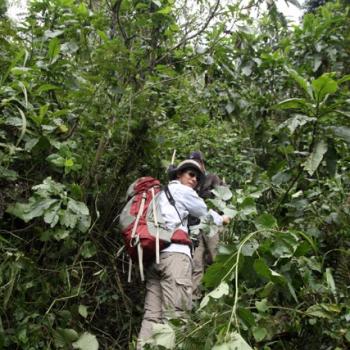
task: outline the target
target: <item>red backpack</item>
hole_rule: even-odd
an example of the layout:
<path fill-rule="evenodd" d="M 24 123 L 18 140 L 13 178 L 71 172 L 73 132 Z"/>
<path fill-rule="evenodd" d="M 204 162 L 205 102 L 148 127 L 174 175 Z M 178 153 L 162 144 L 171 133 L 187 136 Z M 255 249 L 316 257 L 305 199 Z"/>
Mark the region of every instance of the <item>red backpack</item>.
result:
<path fill-rule="evenodd" d="M 131 278 L 131 271 L 132 261 L 139 262 L 141 280 L 144 280 L 143 264 L 148 265 L 155 257 L 158 264 L 159 262 L 159 252 L 172 242 L 174 242 L 191 245 L 191 242 L 187 235 L 182 235 L 183 230 L 170 230 L 166 228 L 165 223 L 161 215 L 159 207 L 158 199 L 162 189 L 159 180 L 152 177 L 143 177 L 138 179 L 130 185 L 126 196 L 128 201 L 121 213 L 119 219 L 119 224 L 124 241 L 126 249 L 130 257 L 129 272 L 129 282 Z M 169 190 L 165 187 L 170 204 L 176 207 Z"/>

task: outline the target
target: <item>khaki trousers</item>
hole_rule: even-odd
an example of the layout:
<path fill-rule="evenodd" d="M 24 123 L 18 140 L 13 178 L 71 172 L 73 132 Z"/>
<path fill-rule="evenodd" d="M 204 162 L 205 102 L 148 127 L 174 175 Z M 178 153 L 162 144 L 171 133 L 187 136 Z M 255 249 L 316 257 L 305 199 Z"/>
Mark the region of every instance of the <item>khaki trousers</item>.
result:
<path fill-rule="evenodd" d="M 187 311 L 191 310 L 192 304 L 192 260 L 186 254 L 174 252 L 165 252 L 160 254 L 160 264 L 153 263 L 146 271 L 146 294 L 144 308 L 145 311 L 138 339 L 137 349 L 143 349 L 142 343 L 152 336 L 152 328 L 155 323 L 164 323 L 167 319 L 184 317 Z"/>
<path fill-rule="evenodd" d="M 201 298 L 202 294 L 200 288 L 201 282 L 205 269 L 208 265 L 212 264 L 217 254 L 217 251 L 219 239 L 219 233 L 223 230 L 219 230 L 216 234 L 211 237 L 207 237 L 202 232 L 198 237 L 199 245 L 195 248 L 193 256 L 193 267 L 192 282 L 193 288 L 192 299 L 197 300 Z"/>

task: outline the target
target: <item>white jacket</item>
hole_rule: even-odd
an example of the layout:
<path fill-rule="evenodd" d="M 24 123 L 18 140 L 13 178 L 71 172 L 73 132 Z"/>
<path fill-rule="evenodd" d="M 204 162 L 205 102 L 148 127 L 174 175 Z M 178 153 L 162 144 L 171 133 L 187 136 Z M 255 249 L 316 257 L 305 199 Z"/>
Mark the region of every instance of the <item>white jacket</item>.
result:
<path fill-rule="evenodd" d="M 171 194 L 175 201 L 175 205 L 177 209 L 178 213 L 177 213 L 175 208 L 170 203 L 164 192 L 161 192 L 158 203 L 161 214 L 166 224 L 167 228 L 174 230 L 175 229 L 180 229 L 188 233 L 187 223 L 189 214 L 196 217 L 204 217 L 211 216 L 215 224 L 219 226 L 223 225 L 223 219 L 219 214 L 212 210 L 209 211 L 203 199 L 199 197 L 197 193 L 190 187 L 182 184 L 177 179 L 169 183 L 168 187 Z M 184 253 L 191 257 L 189 246 L 173 243 L 161 251 L 164 252 L 177 252 Z M 181 224 L 180 216 L 181 217 L 183 224 Z"/>

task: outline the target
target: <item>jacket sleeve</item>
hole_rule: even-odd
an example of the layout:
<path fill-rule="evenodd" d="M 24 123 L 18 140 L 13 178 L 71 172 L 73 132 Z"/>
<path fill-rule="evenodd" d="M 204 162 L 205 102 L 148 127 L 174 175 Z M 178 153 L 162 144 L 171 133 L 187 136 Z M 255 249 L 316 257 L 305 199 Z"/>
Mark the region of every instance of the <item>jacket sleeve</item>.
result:
<path fill-rule="evenodd" d="M 184 204 L 189 213 L 193 216 L 198 217 L 210 217 L 212 218 L 214 223 L 219 226 L 223 225 L 223 221 L 222 216 L 215 211 L 211 209 L 208 211 L 207 205 L 205 203 L 203 199 L 199 197 L 197 193 L 193 190 L 191 189 L 190 191 L 186 191 L 186 196 L 185 194 L 183 198 L 184 200 Z"/>
<path fill-rule="evenodd" d="M 223 220 L 222 216 L 215 211 L 211 209 L 210 209 L 207 216 L 211 216 L 213 219 L 214 223 L 218 226 L 222 226 L 223 224 Z"/>
<path fill-rule="evenodd" d="M 191 215 L 197 217 L 199 217 L 207 215 L 208 211 L 207 207 L 203 199 L 199 197 L 197 193 L 193 190 L 189 188 L 188 190 L 184 191 L 182 199 L 183 204 L 186 209 L 189 213 Z"/>

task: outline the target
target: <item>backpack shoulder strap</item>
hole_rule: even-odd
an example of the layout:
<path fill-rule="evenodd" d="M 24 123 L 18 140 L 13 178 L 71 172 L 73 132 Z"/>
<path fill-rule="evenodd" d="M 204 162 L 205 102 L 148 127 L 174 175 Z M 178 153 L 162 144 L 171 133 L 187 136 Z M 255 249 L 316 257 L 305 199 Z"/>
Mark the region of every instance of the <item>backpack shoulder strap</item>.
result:
<path fill-rule="evenodd" d="M 169 185 L 165 185 L 163 188 L 164 191 L 167 198 L 169 202 L 175 209 L 179 217 L 180 221 L 182 225 L 183 227 L 184 225 L 184 224 L 179 212 L 176 206 L 176 203 L 172 195 L 168 186 Z"/>

